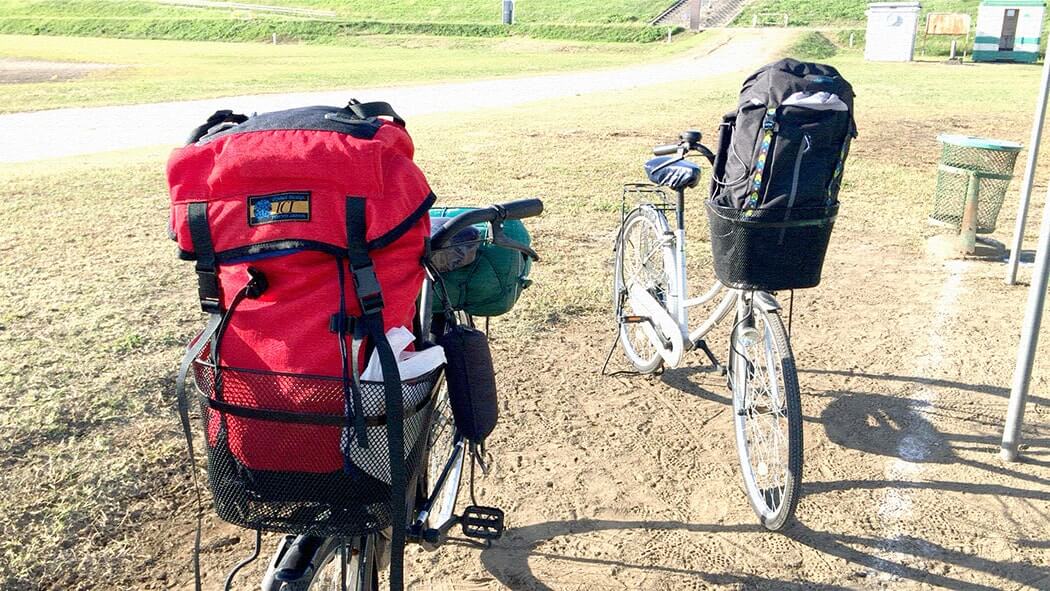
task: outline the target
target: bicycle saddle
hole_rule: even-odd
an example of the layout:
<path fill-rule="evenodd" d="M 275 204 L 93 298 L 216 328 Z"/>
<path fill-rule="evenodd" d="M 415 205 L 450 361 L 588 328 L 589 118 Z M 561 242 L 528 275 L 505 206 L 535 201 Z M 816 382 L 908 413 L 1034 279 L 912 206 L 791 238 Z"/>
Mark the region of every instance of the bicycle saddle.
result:
<path fill-rule="evenodd" d="M 667 164 L 678 158 L 674 156 L 661 156 L 650 159 L 644 166 L 650 180 L 656 184 L 668 187 L 674 190 L 678 190 L 695 187 L 701 176 L 701 170 L 698 165 L 687 160 L 681 160 L 672 164 Z"/>

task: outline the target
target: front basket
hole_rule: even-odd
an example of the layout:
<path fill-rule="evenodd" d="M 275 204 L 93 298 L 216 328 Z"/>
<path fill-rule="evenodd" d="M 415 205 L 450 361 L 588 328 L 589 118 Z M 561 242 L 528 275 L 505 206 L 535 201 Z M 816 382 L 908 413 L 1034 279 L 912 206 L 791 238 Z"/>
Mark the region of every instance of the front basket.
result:
<path fill-rule="evenodd" d="M 744 210 L 720 206 L 707 202 L 714 266 L 717 277 L 724 285 L 739 289 L 770 291 L 809 288 L 820 284 L 823 263 L 838 210 L 838 204 L 814 208 L 779 208 Z"/>
<path fill-rule="evenodd" d="M 384 387 L 381 382 L 362 382 L 362 401 L 366 416 L 368 448 L 358 447 L 352 432 L 345 427 L 343 386 L 340 378 L 286 374 L 211 365 L 204 353 L 195 363 L 195 375 L 207 439 L 208 479 L 219 517 L 242 527 L 283 533 L 328 536 L 353 536 L 378 531 L 390 525 L 392 505 Z M 404 431 L 406 468 L 411 479 L 420 466 L 436 390 L 441 381 L 441 367 L 423 376 L 402 382 L 405 407 Z"/>

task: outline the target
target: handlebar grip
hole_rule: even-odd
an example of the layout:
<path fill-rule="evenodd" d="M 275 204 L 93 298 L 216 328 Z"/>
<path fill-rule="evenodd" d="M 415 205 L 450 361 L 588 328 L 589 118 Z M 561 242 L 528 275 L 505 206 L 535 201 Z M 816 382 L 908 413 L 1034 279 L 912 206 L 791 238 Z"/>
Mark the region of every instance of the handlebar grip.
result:
<path fill-rule="evenodd" d="M 543 202 L 539 199 L 524 199 L 465 211 L 450 220 L 431 236 L 431 244 L 433 249 L 441 249 L 461 230 L 474 224 L 493 223 L 501 219 L 520 219 L 540 215 L 543 210 Z"/>
<path fill-rule="evenodd" d="M 661 156 L 674 154 L 678 152 L 680 145 L 678 144 L 673 144 L 669 145 L 664 145 L 653 148 L 653 154 L 656 156 Z"/>
<path fill-rule="evenodd" d="M 544 206 L 542 200 L 533 198 L 514 201 L 499 205 L 498 207 L 503 209 L 506 214 L 506 218 L 518 220 L 530 217 L 538 216 L 543 212 Z"/>

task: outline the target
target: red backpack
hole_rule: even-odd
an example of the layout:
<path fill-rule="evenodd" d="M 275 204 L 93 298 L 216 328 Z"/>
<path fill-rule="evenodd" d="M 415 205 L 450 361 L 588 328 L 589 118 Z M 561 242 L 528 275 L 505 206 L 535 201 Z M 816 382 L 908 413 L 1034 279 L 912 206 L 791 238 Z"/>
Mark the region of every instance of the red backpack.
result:
<path fill-rule="evenodd" d="M 309 107 L 245 117 L 221 111 L 194 132 L 190 144 L 173 152 L 168 164 L 171 205 L 171 230 L 183 259 L 195 261 L 201 306 L 212 319 L 187 351 L 178 382 L 183 423 L 193 457 L 184 387 L 186 374 L 193 365 L 207 436 L 209 482 L 220 518 L 251 529 L 323 535 L 357 535 L 394 525 L 395 545 L 404 532 L 404 503 L 390 501 L 404 496 L 416 437 L 426 420 L 419 405 L 404 407 L 409 398 L 425 407 L 437 379 L 431 375 L 403 385 L 385 331 L 402 326 L 412 329 L 424 271 L 422 262 L 430 229 L 428 210 L 435 200 L 424 176 L 412 161 L 414 147 L 401 119 L 384 103 L 352 103 L 345 108 Z M 357 378 L 371 349 L 378 351 L 385 379 L 382 384 L 363 383 Z M 386 481 L 370 465 L 389 461 Z M 368 416 L 377 401 L 385 416 Z M 377 441 L 373 429 L 385 430 Z"/>

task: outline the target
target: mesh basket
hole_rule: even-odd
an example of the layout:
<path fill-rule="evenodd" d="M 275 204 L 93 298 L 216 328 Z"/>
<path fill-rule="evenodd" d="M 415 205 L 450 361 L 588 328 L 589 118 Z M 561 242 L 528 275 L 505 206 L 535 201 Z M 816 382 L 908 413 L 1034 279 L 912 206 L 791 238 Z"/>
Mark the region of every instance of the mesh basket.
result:
<path fill-rule="evenodd" d="M 368 448 L 358 448 L 352 429 L 345 429 L 343 382 L 340 378 L 298 375 L 212 366 L 207 360 L 207 350 L 194 367 L 207 443 L 208 479 L 219 517 L 241 527 L 285 533 L 325 536 L 349 536 L 375 532 L 389 526 L 392 520 L 389 452 L 386 433 L 384 385 L 380 382 L 361 382 L 362 405 L 366 414 Z M 406 469 L 411 478 L 420 466 L 435 393 L 442 374 L 441 368 L 403 383 Z M 348 454 L 342 452 L 349 432 Z"/>
<path fill-rule="evenodd" d="M 838 205 L 814 208 L 780 208 L 745 210 L 719 206 L 707 201 L 707 207 L 715 271 L 718 278 L 724 285 L 739 289 L 770 291 L 815 287 L 820 282 L 823 263 L 838 210 Z"/>
<path fill-rule="evenodd" d="M 962 227 L 968 194 L 973 189 L 977 194 L 977 233 L 993 233 L 1011 180 L 1020 145 L 1014 143 L 959 136 L 942 135 L 939 139 L 942 143 L 941 160 L 939 166 L 933 208 L 930 218 L 931 223 L 956 228 Z"/>

